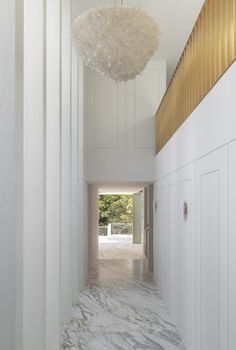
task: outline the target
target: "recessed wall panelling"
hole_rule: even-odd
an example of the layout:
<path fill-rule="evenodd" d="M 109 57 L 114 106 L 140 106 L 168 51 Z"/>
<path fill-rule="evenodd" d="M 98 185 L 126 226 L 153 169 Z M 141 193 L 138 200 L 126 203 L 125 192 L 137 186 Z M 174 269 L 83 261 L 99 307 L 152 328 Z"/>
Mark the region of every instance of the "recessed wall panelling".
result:
<path fill-rule="evenodd" d="M 61 313 L 63 322 L 69 322 L 71 317 L 72 292 L 71 288 L 72 284 L 71 275 L 71 83 L 70 79 L 71 75 L 71 54 L 70 35 L 71 25 L 70 21 L 71 5 L 70 1 L 66 0 L 62 0 L 61 5 L 62 22 L 61 25 L 61 76 L 61 305 L 62 308 Z"/>
<path fill-rule="evenodd" d="M 22 91 L 21 77 L 22 73 L 20 45 L 22 38 L 23 27 L 22 20 L 22 8 L 19 8 L 19 0 L 17 2 L 13 1 L 0 1 L 0 36 L 1 40 L 0 57 L 0 137 L 0 243 L 0 330 L 1 348 L 7 350 L 15 349 L 15 345 L 19 343 L 21 339 L 16 340 L 15 334 L 21 332 L 22 322 L 22 302 L 21 298 L 22 270 L 22 233 L 21 220 L 17 220 L 16 199 L 17 195 L 16 181 L 21 182 L 21 165 L 17 168 L 17 162 L 19 157 L 22 162 L 22 145 L 21 141 L 22 121 L 22 104 L 16 102 L 19 102 Z M 16 295 L 17 297 L 18 311 L 18 315 L 16 315 Z M 15 39 L 19 44 L 17 49 Z M 22 210 L 22 201 L 20 204 L 20 210 Z M 17 296 L 16 288 L 20 290 Z M 15 89 L 18 90 L 15 97 Z M 15 258 L 19 256 L 19 260 Z"/>
<path fill-rule="evenodd" d="M 110 79 L 98 74 L 93 74 L 94 80 L 94 89 L 96 93 L 94 93 L 94 109 L 93 113 L 94 129 L 94 144 L 95 148 L 106 148 L 117 149 L 119 146 L 119 132 L 118 134 L 119 126 L 119 86 Z"/>
<path fill-rule="evenodd" d="M 236 197 L 236 145 L 236 141 L 235 141 L 229 145 L 229 199 L 229 350 L 233 350 L 236 349 L 236 334 L 235 330 L 236 320 L 236 255 L 235 251 L 236 247 L 236 217 L 235 213 Z"/>
<path fill-rule="evenodd" d="M 127 102 L 126 100 L 127 108 L 127 153 L 131 155 L 141 154 L 146 155 L 152 155 L 155 142 L 155 116 L 156 106 L 160 101 L 163 95 L 163 82 L 161 66 L 159 62 L 153 62 L 151 61 L 146 68 L 143 73 L 134 80 L 127 83 Z"/>
<path fill-rule="evenodd" d="M 125 136 L 124 132 L 125 128 L 125 109 L 123 103 L 125 90 L 122 89 L 123 85 L 117 83 L 89 69 L 87 71 L 87 150 L 88 154 L 99 155 L 120 155 L 124 153 L 125 141 Z"/>
<path fill-rule="evenodd" d="M 179 277 L 179 253 L 178 230 L 178 224 L 179 219 L 178 214 L 179 214 L 178 205 L 178 187 L 177 174 L 175 173 L 168 177 L 168 208 L 169 238 L 169 280 L 170 278 L 169 298 L 168 302 L 171 313 L 173 318 L 177 323 L 178 317 L 178 313 L 179 293 L 178 289 Z"/>
<path fill-rule="evenodd" d="M 75 49 L 72 47 L 71 56 L 71 68 L 72 72 L 71 77 L 72 77 L 71 84 L 71 217 L 72 249 L 72 300 L 75 305 L 78 301 L 79 279 L 80 274 L 79 267 L 79 246 L 80 244 L 78 234 L 78 229 L 79 221 L 78 223 L 79 204 L 78 193 L 80 194 L 79 198 L 83 198 L 80 193 L 78 184 L 80 164 L 78 164 L 79 158 L 80 160 L 78 135 L 79 127 L 78 104 L 79 89 L 78 88 L 78 60 Z"/>
<path fill-rule="evenodd" d="M 47 115 L 46 122 L 46 180 L 46 248 L 46 313 L 46 350 L 56 349 L 60 347 L 60 277 L 60 183 L 60 92 L 60 0 L 51 0 L 47 2 L 47 58 L 47 102 L 46 111 Z"/>
<path fill-rule="evenodd" d="M 166 178 L 158 184 L 157 193 L 157 210 L 156 215 L 157 229 L 156 234 L 154 238 L 154 244 L 157 250 L 157 257 L 155 257 L 155 263 L 156 279 L 158 282 L 159 289 L 167 303 L 169 299 L 169 255 L 168 251 L 169 247 L 169 233 L 167 225 L 168 221 L 168 183 Z"/>
<path fill-rule="evenodd" d="M 197 164 L 197 194 L 196 198 L 197 202 L 197 214 L 196 218 L 197 226 L 197 249 L 198 253 L 197 258 L 197 302 L 196 306 L 197 326 L 197 349 L 205 350 L 214 349 L 224 350 L 227 349 L 227 333 L 228 317 L 227 312 L 228 308 L 227 291 L 228 286 L 227 273 L 228 264 L 227 260 L 228 248 L 227 219 L 227 147 L 225 147 L 201 159 Z"/>
<path fill-rule="evenodd" d="M 28 0 L 24 2 L 24 119 L 23 123 L 24 127 L 24 182 L 23 186 L 24 210 L 24 233 L 23 237 L 24 243 L 23 252 L 23 285 L 24 297 L 22 301 L 23 305 L 23 342 L 22 349 L 27 350 L 33 349 L 37 350 L 46 349 L 46 328 L 45 324 L 46 318 L 45 312 L 46 300 L 45 290 L 46 286 L 46 273 L 45 268 L 46 248 L 45 225 L 45 188 L 44 184 L 45 178 L 45 138 L 44 127 L 45 115 L 44 76 L 45 59 L 43 42 L 45 27 L 45 12 L 44 3 L 40 0 L 33 2 Z"/>
<path fill-rule="evenodd" d="M 195 175 L 195 168 L 194 164 L 182 169 L 179 173 L 179 224 L 180 222 L 179 231 L 179 253 L 180 259 L 179 264 L 180 272 L 179 277 L 180 281 L 179 288 L 179 298 L 180 304 L 178 324 L 181 335 L 188 350 L 194 350 L 195 332 L 195 241 L 194 218 L 194 197 Z M 187 214 L 184 216 L 184 203 L 187 203 Z"/>
<path fill-rule="evenodd" d="M 154 126 L 157 103 L 161 100 L 165 90 L 166 67 L 164 62 L 152 61 L 145 69 L 143 73 L 133 81 L 126 83 L 116 83 L 110 79 L 87 68 L 87 133 L 87 155 L 92 156 L 150 156 L 154 155 L 155 143 Z"/>

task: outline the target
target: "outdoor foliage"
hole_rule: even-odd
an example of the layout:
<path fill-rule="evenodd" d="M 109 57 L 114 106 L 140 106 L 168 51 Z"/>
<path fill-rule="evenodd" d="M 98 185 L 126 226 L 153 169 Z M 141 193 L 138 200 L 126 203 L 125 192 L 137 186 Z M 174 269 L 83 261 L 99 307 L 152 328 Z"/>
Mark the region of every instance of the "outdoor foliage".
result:
<path fill-rule="evenodd" d="M 111 223 L 132 223 L 133 207 L 133 195 L 100 195 L 99 198 L 98 209 L 99 207 L 99 226 L 105 226 Z"/>

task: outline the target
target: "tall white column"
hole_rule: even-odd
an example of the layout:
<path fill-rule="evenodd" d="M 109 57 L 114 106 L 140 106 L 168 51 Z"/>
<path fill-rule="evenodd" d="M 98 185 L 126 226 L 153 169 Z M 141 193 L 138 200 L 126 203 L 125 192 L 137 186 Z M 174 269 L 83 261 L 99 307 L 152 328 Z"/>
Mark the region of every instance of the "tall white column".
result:
<path fill-rule="evenodd" d="M 89 266 L 92 267 L 94 263 L 98 256 L 98 246 L 99 228 L 98 207 L 98 200 L 99 196 L 98 191 L 98 187 L 95 185 L 90 184 L 88 187 L 88 193 L 89 215 L 89 224 L 88 228 L 89 238 Z"/>
<path fill-rule="evenodd" d="M 85 126 L 84 119 L 86 115 L 85 106 L 85 81 L 86 83 L 85 74 L 85 68 L 83 62 L 80 57 L 78 60 L 78 203 L 79 207 L 78 214 L 78 220 L 79 250 L 78 254 L 79 262 L 79 288 L 80 290 L 84 288 L 86 284 L 88 275 L 88 186 L 85 177 L 85 149 L 84 145 L 85 141 Z"/>
<path fill-rule="evenodd" d="M 46 73 L 45 66 L 45 3 L 41 0 L 25 0 L 24 3 L 24 182 L 23 186 L 24 192 L 24 223 L 23 270 L 23 350 L 39 350 L 46 349 L 46 264 L 45 210 L 45 114 L 46 110 L 45 87 L 46 81 L 45 77 Z"/>
<path fill-rule="evenodd" d="M 72 63 L 71 69 L 72 73 L 71 78 L 71 139 L 71 172 L 72 200 L 71 205 L 72 213 L 72 225 L 71 229 L 72 237 L 72 290 L 73 304 L 76 304 L 78 301 L 79 281 L 80 261 L 79 251 L 79 247 L 81 243 L 79 239 L 79 201 L 78 194 L 79 196 L 78 179 L 78 114 L 78 62 L 77 55 L 74 48 L 72 48 L 71 65 Z"/>
<path fill-rule="evenodd" d="M 61 17 L 62 22 L 61 25 L 61 84 L 61 306 L 62 322 L 69 322 L 71 318 L 72 291 L 71 264 L 71 194 L 71 86 L 70 82 L 71 74 L 71 46 L 70 42 L 71 22 L 71 5 L 69 0 L 62 0 Z"/>
<path fill-rule="evenodd" d="M 15 259 L 16 253 L 16 158 L 16 129 L 15 106 L 15 7 L 15 0 L 0 1 L 0 39 L 1 43 L 0 48 L 0 143 L 0 343 L 0 347 L 6 350 L 10 350 L 14 349 L 15 341 L 15 301 L 16 279 L 16 263 Z"/>
<path fill-rule="evenodd" d="M 135 193 L 134 196 L 134 201 L 133 220 L 133 243 L 142 243 L 143 226 L 142 217 L 143 201 L 143 197 L 141 193 Z"/>
<path fill-rule="evenodd" d="M 60 189 L 60 126 L 61 122 L 60 117 L 61 108 L 60 101 L 60 46 L 61 5 L 59 0 L 47 0 L 46 27 L 47 32 L 46 39 L 47 51 L 46 52 L 47 79 L 46 118 L 46 350 L 58 350 L 60 346 L 60 333 L 61 329 L 60 314 L 60 256 L 61 252 L 60 237 Z"/>

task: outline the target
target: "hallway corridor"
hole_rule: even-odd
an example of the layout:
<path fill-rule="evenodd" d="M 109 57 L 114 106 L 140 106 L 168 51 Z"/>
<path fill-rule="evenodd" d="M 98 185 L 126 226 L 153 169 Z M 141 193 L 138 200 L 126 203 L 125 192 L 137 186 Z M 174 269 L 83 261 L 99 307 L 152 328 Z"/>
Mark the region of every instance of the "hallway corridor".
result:
<path fill-rule="evenodd" d="M 79 305 L 73 308 L 73 319 L 70 325 L 67 326 L 63 333 L 63 340 L 62 350 L 131 350 L 136 349 L 171 350 L 184 349 L 182 343 L 174 325 L 171 320 L 160 295 L 154 283 L 151 275 L 145 272 L 145 260 L 101 260 L 96 262 L 96 268 L 92 271 L 88 288 L 80 293 L 80 301 Z"/>

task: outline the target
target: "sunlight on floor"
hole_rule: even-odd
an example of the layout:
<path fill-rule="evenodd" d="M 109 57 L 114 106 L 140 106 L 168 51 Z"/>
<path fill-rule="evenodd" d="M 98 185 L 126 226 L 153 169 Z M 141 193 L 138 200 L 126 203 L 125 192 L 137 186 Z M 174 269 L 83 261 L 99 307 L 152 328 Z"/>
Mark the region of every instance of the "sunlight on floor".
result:
<path fill-rule="evenodd" d="M 100 236 L 99 239 L 99 253 L 98 258 L 101 259 L 142 259 L 144 258 L 143 249 L 143 244 L 133 244 L 132 241 L 132 235 L 128 235 L 122 234 L 123 235 Z"/>

